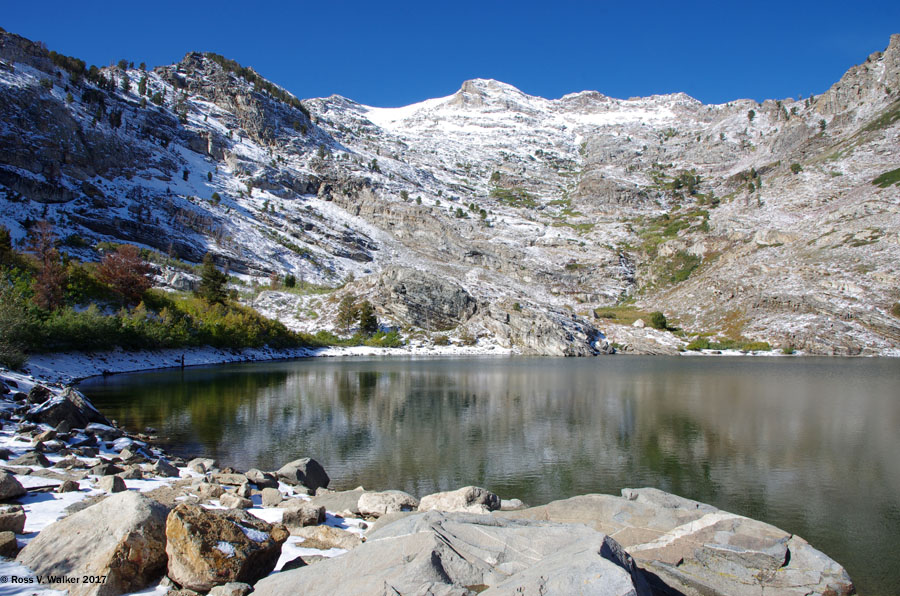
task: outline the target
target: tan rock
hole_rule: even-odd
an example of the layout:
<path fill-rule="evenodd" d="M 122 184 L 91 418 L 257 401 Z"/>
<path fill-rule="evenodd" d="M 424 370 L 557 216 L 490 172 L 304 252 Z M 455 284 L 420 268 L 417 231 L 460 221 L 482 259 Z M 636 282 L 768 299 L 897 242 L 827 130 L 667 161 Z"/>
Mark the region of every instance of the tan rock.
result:
<path fill-rule="evenodd" d="M 170 512 L 166 522 L 166 552 L 168 556 L 168 574 L 175 582 L 184 587 L 203 592 L 209 591 L 215 586 L 235 582 L 253 583 L 269 574 L 274 568 L 280 555 L 282 544 L 290 534 L 284 526 L 270 524 L 240 510 L 208 510 L 195 504 L 180 504 Z"/>
<path fill-rule="evenodd" d="M 64 576 L 101 575 L 107 578 L 104 584 L 81 583 L 68 585 L 69 596 L 108 596 L 133 592 L 141 589 L 162 575 L 166 568 L 165 537 L 166 507 L 136 492 L 129 491 L 114 495 L 48 526 L 18 554 L 17 562 L 33 570 L 35 574 Z"/>
<path fill-rule="evenodd" d="M 291 529 L 291 535 L 303 538 L 302 547 L 323 550 L 334 548 L 349 550 L 356 547 L 362 542 L 359 536 L 348 531 L 323 525 L 318 526 L 296 527 Z"/>

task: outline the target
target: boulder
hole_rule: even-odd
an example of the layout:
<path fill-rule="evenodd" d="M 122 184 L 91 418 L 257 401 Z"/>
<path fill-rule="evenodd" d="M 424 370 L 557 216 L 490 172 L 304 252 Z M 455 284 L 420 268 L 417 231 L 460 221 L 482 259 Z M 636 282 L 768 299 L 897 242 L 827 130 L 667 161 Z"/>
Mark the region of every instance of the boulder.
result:
<path fill-rule="evenodd" d="M 17 498 L 26 494 L 27 491 L 14 475 L 4 471 L 0 471 L 0 501 L 4 501 Z M 16 464 L 19 465 L 28 465 L 26 464 Z M 14 461 L 9 463 L 15 463 L 15 459 Z"/>
<path fill-rule="evenodd" d="M 158 476 L 169 478 L 176 478 L 180 476 L 180 470 L 165 460 L 160 458 L 152 465 L 151 471 Z"/>
<path fill-rule="evenodd" d="M 452 491 L 432 494 L 422 498 L 417 510 L 421 512 L 435 510 L 449 512 L 487 513 L 500 508 L 501 500 L 496 494 L 479 487 L 469 486 Z"/>
<path fill-rule="evenodd" d="M 127 490 L 126 484 L 121 477 L 113 475 L 102 476 L 97 483 L 97 488 L 109 493 L 119 493 Z"/>
<path fill-rule="evenodd" d="M 62 396 L 58 396 L 50 399 L 28 411 L 25 416 L 26 420 L 34 422 L 44 423 L 54 427 L 65 421 L 73 428 L 83 428 L 90 422 L 87 416 L 80 410 L 76 404 Z"/>
<path fill-rule="evenodd" d="M 23 533 L 26 520 L 26 515 L 22 506 L 18 505 L 0 505 L 0 532 L 4 532 L 8 531 L 17 534 Z"/>
<path fill-rule="evenodd" d="M 208 596 L 245 596 L 251 592 L 253 588 L 249 584 L 237 582 L 229 582 L 229 583 L 215 587 L 209 591 Z"/>
<path fill-rule="evenodd" d="M 27 396 L 27 402 L 31 404 L 40 404 L 49 400 L 53 395 L 52 391 L 48 388 L 42 385 L 34 385 L 29 392 Z"/>
<path fill-rule="evenodd" d="M 33 441 L 35 443 L 52 440 L 58 435 L 56 430 L 51 429 L 41 432 L 34 436 Z"/>
<path fill-rule="evenodd" d="M 525 504 L 521 500 L 517 499 L 501 499 L 500 510 L 503 511 L 509 511 L 522 509 L 526 508 Z"/>
<path fill-rule="evenodd" d="M 125 471 L 125 469 L 108 462 L 103 462 L 91 468 L 88 472 L 90 475 L 103 476 L 107 476 L 119 474 Z"/>
<path fill-rule="evenodd" d="M 89 423 L 84 429 L 84 433 L 98 437 L 104 441 L 113 441 L 123 435 L 122 431 L 110 425 L 99 423 Z"/>
<path fill-rule="evenodd" d="M 206 593 L 216 586 L 234 582 L 253 583 L 269 574 L 274 568 L 280 555 L 282 545 L 289 535 L 283 525 L 273 525 L 258 519 L 243 511 L 231 510 L 208 510 L 194 504 L 180 504 L 170 512 L 166 522 L 166 552 L 169 556 L 168 575 L 181 586 Z"/>
<path fill-rule="evenodd" d="M 321 465 L 315 460 L 311 458 L 301 458 L 284 465 L 277 471 L 277 475 L 282 478 L 289 484 L 295 485 L 302 484 L 310 489 L 315 490 L 321 487 L 327 488 L 330 479 Z"/>
<path fill-rule="evenodd" d="M 327 510 L 335 512 L 348 511 L 352 513 L 356 516 L 360 515 L 358 508 L 359 499 L 365 492 L 362 488 L 358 488 L 351 491 L 340 491 L 323 494 L 318 494 L 306 502 L 314 506 L 323 506 Z"/>
<path fill-rule="evenodd" d="M 82 393 L 69 386 L 62 391 L 61 396 L 62 397 L 75 405 L 85 418 L 90 422 L 102 424 L 110 426 L 111 422 L 97 410 L 87 397 Z M 71 425 L 70 428 L 84 428 L 84 425 Z"/>
<path fill-rule="evenodd" d="M 254 468 L 247 471 L 245 475 L 249 481 L 255 484 L 261 490 L 267 488 L 278 488 L 278 479 L 273 473 L 264 472 Z"/>
<path fill-rule="evenodd" d="M 773 593 L 788 596 L 816 593 L 853 594 L 853 584 L 843 568 L 800 538 L 767 524 L 720 510 L 714 507 L 651 488 L 622 490 L 622 498 L 610 495 L 585 495 L 522 510 L 494 514 L 508 519 L 528 519 L 585 524 L 599 531 L 615 535 L 617 540 L 641 567 L 651 572 L 657 588 L 661 591 L 717 596 Z"/>
<path fill-rule="evenodd" d="M 232 493 L 228 493 L 226 492 L 219 497 L 219 501 L 222 506 L 231 509 L 247 509 L 253 507 L 253 504 L 251 500 Z"/>
<path fill-rule="evenodd" d="M 261 499 L 263 507 L 275 507 L 283 501 L 282 493 L 277 488 L 264 488 L 261 492 Z"/>
<path fill-rule="evenodd" d="M 371 517 L 379 517 L 388 513 L 403 511 L 412 511 L 419 507 L 419 501 L 410 495 L 402 491 L 396 490 L 388 490 L 390 491 L 364 493 L 359 498 L 357 505 L 357 509 L 362 516 Z"/>
<path fill-rule="evenodd" d="M 214 459 L 208 458 L 194 458 L 187 463 L 187 467 L 191 470 L 200 474 L 205 474 L 216 468 L 218 464 Z"/>
<path fill-rule="evenodd" d="M 381 529 L 356 548 L 341 556 L 267 577 L 254 585 L 257 592 L 268 596 L 346 594 L 426 594 L 462 596 L 477 592 L 496 595 L 533 594 L 580 594 L 628 596 L 649 596 L 649 591 L 641 575 L 628 557 L 613 540 L 584 526 L 531 521 L 523 522 L 469 514 L 447 514 L 433 511 L 408 516 Z"/>
<path fill-rule="evenodd" d="M 79 483 L 70 479 L 65 481 L 57 488 L 56 492 L 59 493 L 72 492 L 80 490 Z"/>
<path fill-rule="evenodd" d="M 10 558 L 10 559 L 15 558 L 19 551 L 18 543 L 15 535 L 16 534 L 10 531 L 0 531 L 0 556 Z"/>
<path fill-rule="evenodd" d="M 243 474 L 233 473 L 220 473 L 216 474 L 212 474 L 211 481 L 212 481 L 218 484 L 232 486 L 239 486 L 247 482 L 248 480 L 247 476 Z"/>
<path fill-rule="evenodd" d="M 295 528 L 317 525 L 325 522 L 326 518 L 326 512 L 325 508 L 321 506 L 317 507 L 309 504 L 303 504 L 298 507 L 287 509 L 284 513 L 281 522 L 293 532 Z"/>
<path fill-rule="evenodd" d="M 26 466 L 49 467 L 53 464 L 41 453 L 34 451 L 29 451 L 21 456 L 9 461 L 9 465 L 18 466 Z"/>
<path fill-rule="evenodd" d="M 202 482 L 193 487 L 197 494 L 204 499 L 218 499 L 225 493 L 225 489 L 218 485 L 205 482 Z"/>
<path fill-rule="evenodd" d="M 327 550 L 334 548 L 349 550 L 361 545 L 361 540 L 358 535 L 348 531 L 324 525 L 314 525 L 316 526 L 292 527 L 290 530 L 291 535 L 302 538 L 302 547 L 323 550 Z"/>
<path fill-rule="evenodd" d="M 129 491 L 109 497 L 48 526 L 18 554 L 17 562 L 33 570 L 36 575 L 76 576 L 87 575 L 106 575 L 105 584 L 80 583 L 67 585 L 70 596 L 101 596 L 123 594 L 139 590 L 160 577 L 166 569 L 165 536 L 166 510 L 164 506 L 136 492 Z"/>

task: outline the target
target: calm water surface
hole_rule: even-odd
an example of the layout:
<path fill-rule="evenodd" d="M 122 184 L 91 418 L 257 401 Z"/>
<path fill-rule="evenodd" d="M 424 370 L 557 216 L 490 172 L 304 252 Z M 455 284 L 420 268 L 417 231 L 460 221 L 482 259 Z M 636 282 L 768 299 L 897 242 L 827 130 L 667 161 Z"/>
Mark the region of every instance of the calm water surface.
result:
<path fill-rule="evenodd" d="M 328 470 L 334 488 L 402 489 L 417 496 L 473 484 L 534 505 L 589 492 L 617 493 L 624 487 L 652 486 L 771 523 L 805 538 L 847 567 L 862 596 L 900 594 L 900 361 L 893 359 L 707 358 L 615 357 L 590 359 L 508 358 L 311 360 L 213 367 L 118 376 L 87 381 L 81 386 L 103 412 L 133 430 L 157 428 L 171 452 L 182 455 L 207 455 L 238 468 L 273 469 L 296 457 L 313 456 Z"/>

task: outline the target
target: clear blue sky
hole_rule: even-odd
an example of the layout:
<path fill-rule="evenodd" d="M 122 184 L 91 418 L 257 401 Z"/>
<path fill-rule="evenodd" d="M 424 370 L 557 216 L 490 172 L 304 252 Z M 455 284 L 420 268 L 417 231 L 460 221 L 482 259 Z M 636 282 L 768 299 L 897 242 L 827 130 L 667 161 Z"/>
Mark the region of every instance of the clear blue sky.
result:
<path fill-rule="evenodd" d="M 215 51 L 248 66 L 302 98 L 340 94 L 369 105 L 396 106 L 453 93 L 465 79 L 480 77 L 502 80 L 530 94 L 553 98 L 588 88 L 620 98 L 681 91 L 710 104 L 741 98 L 763 99 L 823 93 L 849 67 L 887 46 L 890 33 L 900 33 L 900 1 L 839 2 L 817 1 L 735 3 L 725 2 L 583 2 L 568 0 L 501 2 L 458 0 L 454 2 L 346 2 L 325 0 L 281 2 L 190 1 L 124 2 L 3 0 L 0 27 L 46 44 L 48 48 L 84 59 L 89 64 L 108 65 L 122 58 L 155 66 L 175 62 L 189 51 Z"/>

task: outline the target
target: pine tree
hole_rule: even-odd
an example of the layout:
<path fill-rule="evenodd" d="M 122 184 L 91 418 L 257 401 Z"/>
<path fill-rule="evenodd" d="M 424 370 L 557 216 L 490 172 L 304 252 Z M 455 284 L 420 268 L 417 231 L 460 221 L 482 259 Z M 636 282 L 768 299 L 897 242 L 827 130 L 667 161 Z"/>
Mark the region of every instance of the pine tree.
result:
<path fill-rule="evenodd" d="M 148 78 L 146 74 L 141 77 L 138 85 L 138 89 L 139 95 L 144 96 L 147 94 L 147 88 Z"/>
<path fill-rule="evenodd" d="M 378 331 L 379 324 L 373 306 L 368 300 L 364 300 L 358 309 L 358 319 L 361 332 L 367 335 L 371 335 Z"/>
<path fill-rule="evenodd" d="M 201 271 L 201 279 L 195 294 L 209 303 L 224 303 L 226 296 L 226 290 L 227 276 L 216 267 L 213 257 L 211 253 L 207 253 L 203 259 Z"/>
<path fill-rule="evenodd" d="M 347 333 L 358 317 L 358 311 L 355 302 L 355 296 L 349 294 L 344 296 L 339 305 L 336 321 L 337 328 L 343 333 Z"/>

